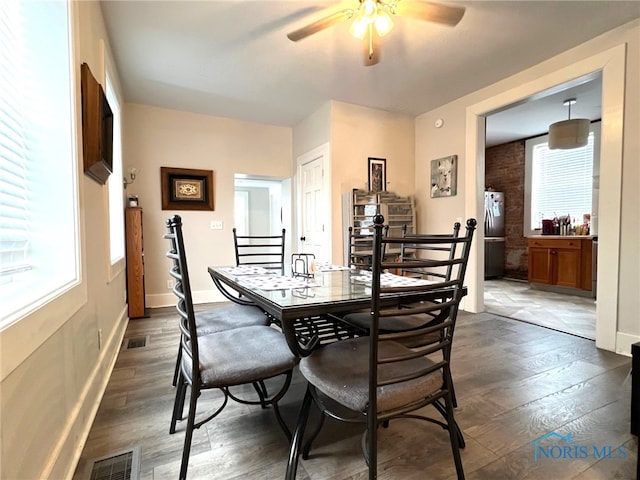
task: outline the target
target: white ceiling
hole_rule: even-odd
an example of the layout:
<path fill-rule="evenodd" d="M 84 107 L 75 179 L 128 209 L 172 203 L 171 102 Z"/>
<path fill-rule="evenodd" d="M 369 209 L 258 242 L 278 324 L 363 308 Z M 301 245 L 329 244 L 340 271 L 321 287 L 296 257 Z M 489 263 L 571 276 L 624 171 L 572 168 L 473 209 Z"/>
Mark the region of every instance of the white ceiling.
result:
<path fill-rule="evenodd" d="M 395 29 L 381 40 L 381 63 L 371 67 L 362 66 L 363 44 L 348 33 L 348 21 L 295 43 L 288 40 L 285 34 L 332 12 L 357 5 L 357 0 L 343 1 L 160 1 L 102 1 L 101 5 L 126 101 L 274 125 L 294 126 L 330 99 L 416 116 L 529 67 L 624 23 L 640 17 L 640 1 L 467 1 L 447 3 L 467 8 L 464 16 L 456 28 L 394 16 Z M 600 79 L 573 86 L 571 91 L 543 97 L 489 117 L 487 124 L 487 146 L 546 132 L 549 123 L 567 118 L 567 110 L 561 102 L 570 95 L 578 98 L 572 117 L 600 118 Z"/>

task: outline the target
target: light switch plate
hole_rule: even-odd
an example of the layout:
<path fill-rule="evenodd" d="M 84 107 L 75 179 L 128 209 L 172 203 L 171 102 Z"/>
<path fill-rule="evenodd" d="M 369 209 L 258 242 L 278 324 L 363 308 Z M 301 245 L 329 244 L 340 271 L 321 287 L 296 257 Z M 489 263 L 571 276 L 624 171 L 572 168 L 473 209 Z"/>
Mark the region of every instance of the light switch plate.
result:
<path fill-rule="evenodd" d="M 222 230 L 223 228 L 223 221 L 211 221 L 210 224 L 210 229 L 213 230 Z"/>

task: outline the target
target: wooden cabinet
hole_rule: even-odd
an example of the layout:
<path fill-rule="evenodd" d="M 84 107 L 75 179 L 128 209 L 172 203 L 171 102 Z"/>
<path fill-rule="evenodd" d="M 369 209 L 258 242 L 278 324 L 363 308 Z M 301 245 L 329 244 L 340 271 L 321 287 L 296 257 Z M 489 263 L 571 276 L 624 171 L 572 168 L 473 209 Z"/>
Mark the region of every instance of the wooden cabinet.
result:
<path fill-rule="evenodd" d="M 528 242 L 528 278 L 529 282 L 588 290 L 592 290 L 592 242 L 591 238 L 567 237 L 557 237 L 553 238 L 530 238 Z"/>
<path fill-rule="evenodd" d="M 145 309 L 144 259 L 143 240 L 142 207 L 130 207 L 125 209 L 126 262 L 127 280 L 127 289 L 129 316 L 131 318 L 146 317 Z"/>

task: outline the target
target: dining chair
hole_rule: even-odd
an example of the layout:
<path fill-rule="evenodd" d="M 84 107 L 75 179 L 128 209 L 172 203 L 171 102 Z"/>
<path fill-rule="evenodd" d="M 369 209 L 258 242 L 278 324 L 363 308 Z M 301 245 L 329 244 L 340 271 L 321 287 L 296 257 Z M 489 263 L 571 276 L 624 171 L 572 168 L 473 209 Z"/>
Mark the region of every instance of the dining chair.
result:
<path fill-rule="evenodd" d="M 398 274 L 409 277 L 420 278 L 430 281 L 450 281 L 455 264 L 451 262 L 460 254 L 469 253 L 461 251 L 461 245 L 470 244 L 476 226 L 467 225 L 467 236 L 459 237 L 461 223 L 455 222 L 452 234 L 406 234 L 406 228 L 403 228 L 402 241 L 399 246 L 400 250 L 400 255 L 397 262 L 393 264 L 392 269 Z M 393 333 L 422 327 L 434 320 L 434 314 L 419 313 L 415 315 L 387 316 L 380 318 L 378 326 L 380 333 Z M 353 326 L 363 331 L 367 331 L 371 328 L 370 310 L 361 311 L 344 315 L 343 320 Z M 404 303 L 405 308 L 410 306 Z"/>
<path fill-rule="evenodd" d="M 372 233 L 366 234 L 360 233 L 360 229 L 357 230 L 350 226 L 347 233 L 348 237 L 348 261 L 346 266 L 361 269 L 370 270 L 372 265 L 373 235 Z M 383 234 L 386 236 L 389 230 L 389 226 L 385 225 L 383 228 Z M 384 255 L 384 250 L 381 254 Z"/>
<path fill-rule="evenodd" d="M 236 228 L 233 228 L 233 233 L 236 262 L 237 266 L 243 265 L 259 267 L 272 270 L 280 270 L 280 274 L 284 276 L 285 250 L 285 238 L 286 230 L 283 228 L 280 235 L 238 235 Z"/>
<path fill-rule="evenodd" d="M 198 336 L 206 335 L 220 332 L 236 328 L 257 325 L 270 325 L 271 319 L 263 310 L 247 301 L 238 299 L 232 292 L 224 291 L 225 296 L 230 299 L 230 303 L 222 306 L 217 306 L 204 310 L 195 312 L 196 329 Z M 179 374 L 182 354 L 182 349 L 179 343 L 172 385 L 176 386 Z M 171 251 L 177 251 L 175 243 L 176 241 L 175 236 L 164 236 L 170 240 Z"/>
<path fill-rule="evenodd" d="M 451 393 L 452 387 L 450 371 L 451 346 L 459 304 L 464 294 L 463 282 L 476 223 L 474 219 L 468 220 L 465 237 L 440 238 L 422 237 L 411 240 L 417 244 L 454 242 L 460 246 L 453 258 L 434 259 L 403 259 L 397 262 L 384 261 L 380 255 L 384 245 L 397 247 L 407 240 L 400 237 L 382 237 L 383 218 L 379 214 L 375 219 L 375 226 L 368 335 L 329 344 L 301 359 L 299 366 L 300 373 L 307 381 L 307 388 L 291 443 L 286 475 L 287 480 L 295 479 L 299 457 L 308 458 L 313 441 L 321 430 L 325 416 L 347 422 L 362 422 L 365 426 L 362 439 L 363 454 L 368 467 L 368 479 L 377 479 L 378 426 L 391 426 L 390 422 L 400 418 L 422 419 L 439 425 L 448 431 L 457 478 L 465 478 L 459 450 L 460 446 Z M 433 318 L 431 322 L 418 328 L 394 333 L 382 333 L 378 327 L 382 319 L 423 314 Z M 449 279 L 426 280 L 421 278 L 395 277 L 391 280 L 384 270 L 394 268 L 432 268 L 437 266 L 452 269 Z M 302 443 L 312 404 L 321 411 L 320 420 L 304 445 Z M 438 414 L 437 419 L 417 411 L 430 404 Z M 341 412 L 346 408 L 349 414 Z"/>
<path fill-rule="evenodd" d="M 166 221 L 168 231 L 164 238 L 169 239 L 171 247 L 167 254 L 173 264 L 169 273 L 175 280 L 173 291 L 177 298 L 177 307 L 181 337 L 181 359 L 170 429 L 171 434 L 175 433 L 178 420 L 182 420 L 188 386 L 190 390 L 186 429 L 179 478 L 185 480 L 188 467 L 193 431 L 219 415 L 230 399 L 243 404 L 267 406 L 272 407 L 278 423 L 289 439 L 291 435 L 280 414 L 278 402 L 288 390 L 297 358 L 290 350 L 282 333 L 271 326 L 259 325 L 240 327 L 203 335 L 198 332 L 185 253 L 181 217 L 176 215 Z M 223 395 L 220 406 L 211 413 L 200 415 L 196 422 L 197 404 L 202 391 L 218 389 Z M 251 384 L 258 392 L 258 400 L 240 397 L 238 393 L 232 393 L 230 388 Z M 283 375 L 282 384 L 276 393 L 269 394 L 264 381 Z"/>
<path fill-rule="evenodd" d="M 460 222 L 455 222 L 451 234 L 413 234 L 407 233 L 406 224 L 402 230 L 402 236 L 404 240 L 400 246 L 400 255 L 399 260 L 403 267 L 396 267 L 396 271 L 401 275 L 435 281 L 440 280 L 449 281 L 453 270 L 453 264 L 440 264 L 436 261 L 446 259 L 453 260 L 456 256 L 460 244 L 456 240 L 459 236 L 461 226 Z M 423 327 L 436 320 L 433 314 L 420 313 L 413 315 L 406 315 L 379 318 L 379 333 L 394 333 Z M 370 311 L 359 311 L 344 316 L 343 320 L 352 326 L 364 332 L 368 331 L 370 324 Z M 416 260 L 435 260 L 425 266 L 415 266 L 412 262 Z M 457 399 L 452 385 L 453 406 L 457 408 Z M 460 444 L 464 446 L 464 440 L 460 433 Z M 424 338 L 420 341 L 429 341 L 429 338 Z M 431 337 L 436 334 L 432 332 Z"/>

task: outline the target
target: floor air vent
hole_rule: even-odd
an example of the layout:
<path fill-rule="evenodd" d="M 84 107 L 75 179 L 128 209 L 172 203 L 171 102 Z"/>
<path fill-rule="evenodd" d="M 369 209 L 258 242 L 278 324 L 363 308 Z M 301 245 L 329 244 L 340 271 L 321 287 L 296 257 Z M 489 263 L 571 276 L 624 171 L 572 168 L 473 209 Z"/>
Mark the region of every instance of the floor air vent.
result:
<path fill-rule="evenodd" d="M 90 480 L 139 480 L 139 470 L 140 466 L 139 461 L 139 447 L 133 449 L 94 461 L 90 476 Z"/>
<path fill-rule="evenodd" d="M 149 337 L 145 336 L 143 337 L 131 338 L 127 339 L 125 345 L 125 349 L 129 349 L 145 347 L 147 344 L 148 338 Z"/>

